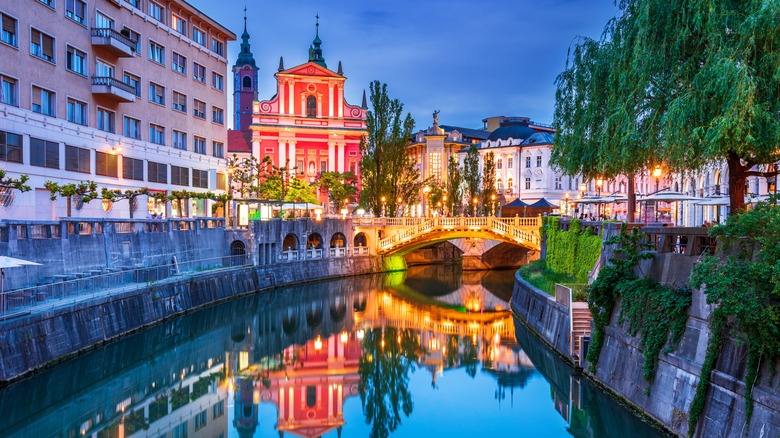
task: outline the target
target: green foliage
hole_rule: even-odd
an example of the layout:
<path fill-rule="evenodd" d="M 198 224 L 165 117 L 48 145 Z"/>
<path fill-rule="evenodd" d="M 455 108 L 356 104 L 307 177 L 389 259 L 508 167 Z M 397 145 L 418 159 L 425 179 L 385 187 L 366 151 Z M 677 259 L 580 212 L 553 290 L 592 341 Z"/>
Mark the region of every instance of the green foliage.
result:
<path fill-rule="evenodd" d="M 317 186 L 322 190 L 326 191 L 330 201 L 334 203 L 336 210 L 340 210 L 342 207 L 346 207 L 346 203 L 353 202 L 356 200 L 357 188 L 357 178 L 355 174 L 350 172 L 323 172 L 318 176 Z"/>
<path fill-rule="evenodd" d="M 463 179 L 461 170 L 455 157 L 450 157 L 447 169 L 447 179 L 445 191 L 447 198 L 445 202 L 445 205 L 450 216 L 459 216 L 462 205 L 462 196 L 460 187 Z"/>
<path fill-rule="evenodd" d="M 724 252 L 717 255 L 705 255 L 692 273 L 691 282 L 694 287 L 704 287 L 708 303 L 717 305 L 711 325 L 721 320 L 728 321 L 730 329 L 740 337 L 746 339 L 748 361 L 747 366 L 745 401 L 748 423 L 753 409 L 752 390 L 757 379 L 761 361 L 765 360 L 775 364 L 780 358 L 780 208 L 773 199 L 768 203 L 758 203 L 754 209 L 729 218 L 727 224 L 710 229 L 710 235 L 722 243 Z M 713 332 L 707 354 L 712 350 L 716 360 L 723 340 L 721 336 L 715 336 L 715 328 L 710 328 Z M 702 369 L 702 380 L 709 379 L 709 370 Z M 697 393 L 706 391 L 707 386 L 700 383 Z M 695 426 L 697 418 L 691 415 L 691 424 Z"/>
<path fill-rule="evenodd" d="M 601 253 L 602 238 L 593 234 L 589 229 L 582 231 L 579 220 L 572 218 L 569 231 L 560 231 L 559 226 L 559 219 L 555 217 L 548 217 L 544 231 L 546 242 L 546 255 L 547 265 L 550 270 L 566 274 L 574 279 L 574 283 L 587 283 L 589 271 L 593 268 Z"/>
<path fill-rule="evenodd" d="M 409 114 L 402 118 L 403 105 L 398 99 L 390 99 L 387 92 L 387 85 L 374 80 L 370 87 L 372 109 L 367 112 L 366 124 L 368 135 L 362 138 L 360 143 L 361 157 L 360 165 L 362 186 L 360 194 L 360 203 L 376 215 L 380 215 L 384 207 L 388 215 L 392 216 L 396 215 L 396 200 L 401 199 L 403 203 L 411 205 L 417 202 L 422 184 L 417 167 L 410 156 L 406 154 L 406 148 L 415 123 Z M 381 200 L 383 196 L 386 200 L 384 206 Z"/>
<path fill-rule="evenodd" d="M 591 335 L 591 342 L 587 355 L 591 372 L 595 371 L 603 344 L 606 326 L 610 323 L 617 299 L 621 298 L 622 312 L 617 322 L 627 324 L 629 334 L 633 336 L 639 335 L 644 358 L 643 368 L 644 378 L 651 383 L 657 367 L 658 357 L 664 346 L 669 346 L 666 351 L 671 351 L 679 342 L 684 332 L 687 315 L 687 309 L 691 303 L 691 292 L 686 289 L 674 289 L 660 284 L 650 278 L 638 278 L 633 270 L 641 260 L 653 257 L 645 249 L 649 246 L 646 242 L 646 236 L 635 227 L 629 233 L 624 223 L 618 235 L 613 237 L 606 243 L 618 245 L 615 249 L 616 257 L 610 259 L 610 264 L 601 268 L 598 276 L 588 288 L 589 306 L 594 322 L 594 329 Z"/>
<path fill-rule="evenodd" d="M 29 180 L 29 176 L 25 174 L 20 175 L 19 178 L 15 178 L 7 177 L 5 170 L 0 169 L 0 187 L 14 189 L 24 192 L 31 190 L 30 186 L 26 184 Z"/>
<path fill-rule="evenodd" d="M 535 287 L 553 296 L 555 295 L 555 284 L 565 284 L 574 283 L 573 277 L 567 274 L 561 273 L 547 268 L 547 264 L 545 260 L 541 259 L 530 263 L 530 264 L 520 267 L 518 271 L 522 278 Z"/>
<path fill-rule="evenodd" d="M 479 153 L 475 145 L 471 145 L 468 150 L 465 158 L 464 159 L 464 165 L 462 173 L 463 177 L 463 180 L 466 184 L 467 193 L 468 197 L 467 201 L 467 205 L 471 205 L 472 200 L 478 196 L 481 182 L 481 175 L 479 171 Z"/>
<path fill-rule="evenodd" d="M 494 153 L 491 151 L 485 154 L 482 175 L 482 187 L 481 194 L 483 210 L 486 214 L 492 212 L 494 202 L 492 198 L 496 193 L 496 178 L 495 174 L 496 170 L 496 166 Z"/>

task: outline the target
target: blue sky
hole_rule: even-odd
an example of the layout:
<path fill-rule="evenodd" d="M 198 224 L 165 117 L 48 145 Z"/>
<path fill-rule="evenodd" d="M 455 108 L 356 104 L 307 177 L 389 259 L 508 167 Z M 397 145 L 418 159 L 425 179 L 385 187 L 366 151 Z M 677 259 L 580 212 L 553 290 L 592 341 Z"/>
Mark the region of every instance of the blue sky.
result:
<path fill-rule="evenodd" d="M 287 69 L 308 61 L 308 48 L 314 36 L 316 14 L 320 15 L 320 34 L 324 56 L 329 68 L 335 71 L 340 59 L 347 79 L 346 96 L 348 102 L 359 105 L 363 91 L 373 79 L 387 83 L 391 97 L 399 99 L 416 121 L 416 130 L 430 127 L 433 110 L 441 110 L 439 123 L 474 128 L 482 127 L 482 118 L 498 115 L 531 117 L 536 122 L 551 123 L 554 109 L 555 78 L 564 68 L 568 48 L 578 36 L 599 37 L 607 21 L 615 15 L 617 9 L 612 0 L 380 0 L 359 1 L 349 0 L 313 1 L 189 0 L 192 4 L 236 33 L 240 40 L 227 45 L 230 64 L 235 61 L 243 28 L 243 7 L 247 7 L 252 50 L 260 69 L 259 98 L 264 101 L 275 94 L 274 74 L 282 55 Z"/>

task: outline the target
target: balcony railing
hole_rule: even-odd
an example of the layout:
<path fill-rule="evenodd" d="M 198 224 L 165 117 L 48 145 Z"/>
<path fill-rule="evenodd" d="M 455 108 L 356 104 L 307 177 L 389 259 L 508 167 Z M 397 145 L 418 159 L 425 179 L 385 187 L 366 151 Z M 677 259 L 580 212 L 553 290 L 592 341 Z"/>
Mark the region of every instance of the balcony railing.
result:
<path fill-rule="evenodd" d="M 136 96 L 134 87 L 118 80 L 118 79 L 112 77 L 96 76 L 91 77 L 92 93 L 95 94 L 104 95 L 120 102 L 135 102 Z"/>
<path fill-rule="evenodd" d="M 128 36 L 122 34 L 114 29 L 108 28 L 91 28 L 92 45 L 100 47 L 120 57 L 134 57 L 137 41 L 132 39 Z"/>

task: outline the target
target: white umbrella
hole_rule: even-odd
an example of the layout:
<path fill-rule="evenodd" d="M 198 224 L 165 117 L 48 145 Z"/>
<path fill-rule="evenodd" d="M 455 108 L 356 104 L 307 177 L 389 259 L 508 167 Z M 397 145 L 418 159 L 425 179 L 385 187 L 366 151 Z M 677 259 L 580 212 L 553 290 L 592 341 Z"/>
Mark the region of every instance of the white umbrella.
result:
<path fill-rule="evenodd" d="M 715 197 L 703 198 L 699 201 L 691 201 L 691 203 L 700 206 L 725 206 L 730 205 L 730 201 L 729 197 L 717 196 Z"/>
<path fill-rule="evenodd" d="M 5 308 L 6 310 L 5 297 L 4 287 L 5 269 L 7 268 L 27 266 L 40 266 L 40 264 L 38 263 L 16 258 L 5 256 L 0 256 L 0 295 L 2 302 L 0 306 L 2 309 L 3 316 L 5 316 Z"/>
<path fill-rule="evenodd" d="M 689 201 L 701 199 L 678 192 L 670 191 L 662 191 L 643 197 L 641 201 L 669 202 L 685 201 Z"/>

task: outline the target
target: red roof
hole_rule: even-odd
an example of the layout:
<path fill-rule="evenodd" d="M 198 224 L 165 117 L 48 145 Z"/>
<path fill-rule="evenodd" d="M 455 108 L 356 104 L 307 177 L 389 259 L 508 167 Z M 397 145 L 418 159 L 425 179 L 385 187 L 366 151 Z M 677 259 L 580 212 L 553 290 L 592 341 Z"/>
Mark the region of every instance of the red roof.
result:
<path fill-rule="evenodd" d="M 228 130 L 228 146 L 227 144 L 228 153 L 252 153 L 251 140 L 251 131 Z"/>

